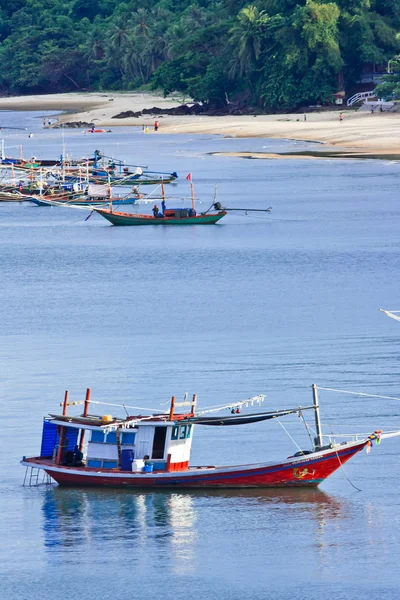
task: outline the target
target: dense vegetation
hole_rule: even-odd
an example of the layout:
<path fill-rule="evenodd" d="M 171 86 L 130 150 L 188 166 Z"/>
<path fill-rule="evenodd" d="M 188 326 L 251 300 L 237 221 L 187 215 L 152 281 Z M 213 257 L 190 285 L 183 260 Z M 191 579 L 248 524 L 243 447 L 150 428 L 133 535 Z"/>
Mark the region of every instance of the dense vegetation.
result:
<path fill-rule="evenodd" d="M 259 0 L 250 4 L 243 0 L 109 0 L 2 0 L 0 4 L 0 90 L 4 93 L 37 93 L 72 90 L 133 90 L 147 83 L 166 92 L 177 90 L 198 100 L 220 105 L 236 99 L 264 108 L 285 108 L 332 99 L 332 94 L 345 86 L 347 90 L 356 82 L 365 62 L 384 64 L 400 50 L 396 34 L 400 26 L 400 0 L 338 0 L 334 2 L 313 0 Z"/>

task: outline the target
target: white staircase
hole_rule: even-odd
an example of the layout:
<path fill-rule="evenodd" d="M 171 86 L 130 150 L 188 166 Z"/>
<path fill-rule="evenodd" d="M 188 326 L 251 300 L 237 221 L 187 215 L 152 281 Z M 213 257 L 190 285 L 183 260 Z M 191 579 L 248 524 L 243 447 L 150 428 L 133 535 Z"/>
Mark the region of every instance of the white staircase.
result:
<path fill-rule="evenodd" d="M 366 92 L 362 92 L 355 94 L 347 100 L 347 106 L 349 107 L 360 101 L 375 97 L 378 95 L 373 91 L 368 91 Z"/>

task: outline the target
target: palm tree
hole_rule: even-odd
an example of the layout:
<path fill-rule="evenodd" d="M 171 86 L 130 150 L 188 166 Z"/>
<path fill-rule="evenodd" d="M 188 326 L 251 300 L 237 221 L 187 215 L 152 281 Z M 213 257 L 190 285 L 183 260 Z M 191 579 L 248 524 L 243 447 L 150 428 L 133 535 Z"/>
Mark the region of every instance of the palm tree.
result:
<path fill-rule="evenodd" d="M 109 42 L 107 50 L 108 62 L 111 67 L 117 67 L 120 71 L 122 77 L 124 74 L 123 64 L 124 62 L 124 57 L 131 43 L 129 35 L 129 23 L 123 18 L 121 16 L 119 20 L 111 24 Z"/>
<path fill-rule="evenodd" d="M 231 69 L 231 76 L 235 77 L 236 75 L 243 76 L 252 71 L 259 59 L 262 47 L 262 41 L 261 34 L 263 27 L 269 18 L 265 11 L 260 11 L 255 5 L 251 5 L 239 11 L 238 18 L 238 22 L 234 25 L 230 31 L 231 35 L 231 40 L 234 50 L 234 57 Z"/>

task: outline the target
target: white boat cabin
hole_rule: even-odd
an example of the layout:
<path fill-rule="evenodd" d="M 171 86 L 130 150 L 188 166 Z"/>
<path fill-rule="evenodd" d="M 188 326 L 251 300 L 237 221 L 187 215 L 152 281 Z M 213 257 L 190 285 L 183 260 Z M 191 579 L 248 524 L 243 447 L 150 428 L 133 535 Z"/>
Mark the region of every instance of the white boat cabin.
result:
<path fill-rule="evenodd" d="M 41 458 L 52 458 L 55 464 L 74 467 L 106 470 L 113 469 L 136 472 L 171 471 L 186 470 L 189 466 L 193 433 L 193 423 L 188 422 L 194 415 L 196 395 L 191 402 L 176 403 L 173 396 L 169 413 L 160 415 L 131 417 L 123 419 L 114 418 L 110 415 L 98 416 L 88 416 L 89 398 L 85 402 L 85 410 L 82 416 L 67 416 L 66 411 L 69 400 L 65 397 L 63 415 L 52 415 L 44 420 L 41 451 Z M 191 405 L 191 413 L 174 415 L 175 406 Z"/>
<path fill-rule="evenodd" d="M 144 423 L 138 424 L 133 428 L 110 431 L 105 427 L 101 427 L 96 430 L 91 430 L 90 440 L 87 447 L 86 460 L 86 467 L 110 469 L 117 468 L 120 462 L 122 470 L 133 470 L 140 471 L 146 466 L 151 466 L 153 471 L 174 471 L 188 468 L 190 458 L 193 430 L 193 424 L 166 423 L 160 422 L 154 423 L 147 421 Z"/>

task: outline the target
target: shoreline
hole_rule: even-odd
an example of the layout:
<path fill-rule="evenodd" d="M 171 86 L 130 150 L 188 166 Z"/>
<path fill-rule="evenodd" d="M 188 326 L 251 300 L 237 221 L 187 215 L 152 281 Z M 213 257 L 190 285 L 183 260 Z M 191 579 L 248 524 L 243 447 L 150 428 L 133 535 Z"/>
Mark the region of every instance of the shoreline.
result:
<path fill-rule="evenodd" d="M 400 133 L 400 113 L 374 113 L 342 109 L 343 121 L 339 120 L 339 110 L 307 113 L 304 118 L 302 114 L 230 116 L 213 117 L 201 115 L 195 116 L 143 115 L 138 118 L 114 119 L 114 115 L 131 110 L 135 112 L 156 107 L 162 109 L 177 107 L 183 103 L 185 99 L 176 94 L 166 98 L 154 93 L 125 93 L 76 93 L 0 98 L 0 110 L 25 111 L 38 111 L 46 117 L 46 111 L 60 111 L 60 115 L 51 115 L 58 120 L 52 126 L 70 122 L 94 123 L 98 127 L 110 128 L 136 126 L 147 126 L 152 134 L 154 121 L 159 120 L 159 130 L 156 135 L 169 134 L 202 134 L 221 135 L 225 137 L 249 138 L 284 139 L 325 145 L 334 149 L 329 152 L 325 150 L 301 151 L 297 153 L 238 153 L 242 158 L 271 159 L 304 158 L 377 158 L 393 160 L 400 160 L 400 146 L 395 142 Z"/>

